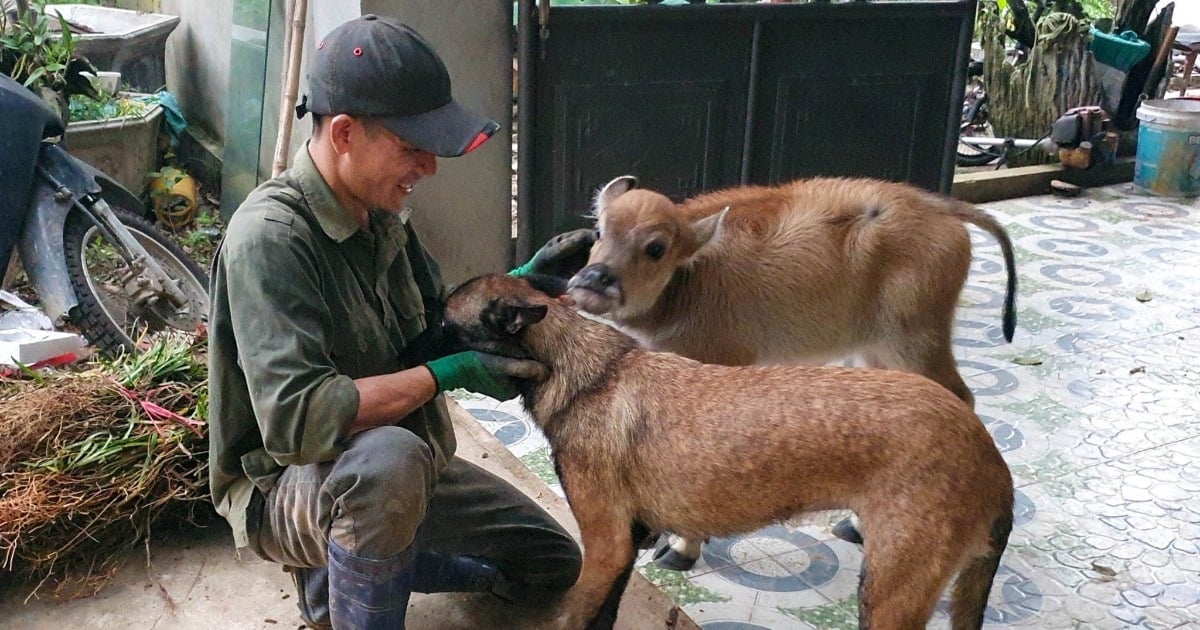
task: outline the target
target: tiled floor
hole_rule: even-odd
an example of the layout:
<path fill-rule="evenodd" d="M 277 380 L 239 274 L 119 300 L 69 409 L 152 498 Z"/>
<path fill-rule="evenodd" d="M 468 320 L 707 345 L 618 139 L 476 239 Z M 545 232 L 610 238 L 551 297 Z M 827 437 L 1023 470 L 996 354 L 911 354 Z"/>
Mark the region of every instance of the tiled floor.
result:
<path fill-rule="evenodd" d="M 1200 202 L 1143 197 L 1126 184 L 1090 190 L 1081 198 L 1032 197 L 984 205 L 1006 225 L 1017 247 L 1019 324 L 1013 344 L 1004 344 L 999 329 L 1004 276 L 1000 252 L 988 236 L 975 230 L 975 263 L 961 302 L 955 340 L 961 370 L 977 397 L 977 409 L 1011 467 L 1017 487 L 1016 526 L 992 592 L 987 627 L 1064 628 L 1200 628 L 1200 220 Z M 698 623 L 710 630 L 857 627 L 856 590 L 861 553 L 857 547 L 831 537 L 829 528 L 842 514 L 824 513 L 736 538 L 710 541 L 697 568 L 684 574 L 661 570 L 642 557 L 639 570 L 670 593 Z M 469 399 L 460 401 L 534 471 L 557 488 L 545 443 L 516 402 Z M 947 627 L 946 616 L 939 612 L 932 627 Z"/>

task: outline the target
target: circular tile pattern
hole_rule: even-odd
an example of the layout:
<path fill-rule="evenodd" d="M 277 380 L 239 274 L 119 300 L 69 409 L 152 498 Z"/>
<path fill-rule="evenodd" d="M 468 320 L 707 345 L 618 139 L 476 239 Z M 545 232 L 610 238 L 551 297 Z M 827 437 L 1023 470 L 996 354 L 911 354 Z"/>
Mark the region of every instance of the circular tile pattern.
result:
<path fill-rule="evenodd" d="M 1049 299 L 1049 306 L 1053 311 L 1070 317 L 1092 321 L 1114 321 L 1130 318 L 1134 313 L 1131 309 L 1106 299 L 1093 297 L 1077 296 L 1063 296 Z"/>
<path fill-rule="evenodd" d="M 519 442 L 530 434 L 529 425 L 519 418 L 509 413 L 494 409 L 482 409 L 470 408 L 469 413 L 478 420 L 489 424 L 488 429 L 497 439 L 507 447 L 511 446 Z"/>
<path fill-rule="evenodd" d="M 1054 233 L 1070 232 L 1075 233 L 1094 232 L 1098 230 L 1098 224 L 1090 219 L 1079 217 L 1056 215 L 1037 215 L 1029 218 L 1029 223 Z"/>
<path fill-rule="evenodd" d="M 1043 276 L 1057 283 L 1074 287 L 1101 287 L 1114 286 L 1121 283 L 1121 276 L 1111 271 L 1085 265 L 1075 264 L 1053 263 L 1041 266 L 1040 271 Z"/>
<path fill-rule="evenodd" d="M 986 257 L 976 254 L 973 258 L 969 270 L 970 274 L 974 276 L 993 274 L 1004 272 L 1004 265 L 1002 261 L 998 256 L 994 258 L 990 257 Z"/>
<path fill-rule="evenodd" d="M 1005 394 L 1018 388 L 1020 382 L 1013 373 L 1006 369 L 979 361 L 969 360 L 959 360 L 957 363 L 960 373 L 966 372 L 968 368 L 973 368 L 980 373 L 964 375 L 975 396 L 992 396 Z"/>
<path fill-rule="evenodd" d="M 982 413 L 978 416 L 990 432 L 997 447 L 1003 453 L 1013 451 L 1025 445 L 1025 435 L 1015 426 L 1004 421 L 995 419 Z"/>
<path fill-rule="evenodd" d="M 711 539 L 703 548 L 704 560 L 717 574 L 737 584 L 759 590 L 778 592 L 802 591 L 827 583 L 837 575 L 840 563 L 832 549 L 809 535 L 780 526 L 772 526 L 743 537 Z M 797 549 L 788 554 L 787 567 L 771 557 L 754 562 L 743 562 L 747 551 L 742 545 L 779 548 L 782 544 Z M 761 540 L 760 545 L 754 543 Z"/>
<path fill-rule="evenodd" d="M 1037 507 L 1031 498 L 1019 489 L 1014 489 L 1014 504 L 1013 508 L 1014 518 L 1013 527 L 1020 527 L 1029 523 L 1036 517 L 1037 511 Z"/>
<path fill-rule="evenodd" d="M 960 319 L 956 323 L 956 330 L 958 334 L 952 338 L 952 344 L 959 347 L 988 348 L 1001 346 L 1007 343 L 1003 336 L 1003 331 L 999 325 Z"/>
<path fill-rule="evenodd" d="M 993 583 L 993 592 L 999 589 L 1003 604 L 997 606 L 989 605 L 985 613 L 985 620 L 995 623 L 1015 623 L 1035 616 L 1043 607 L 1043 594 L 1039 586 L 1031 579 L 1004 565 L 1000 565 Z"/>
<path fill-rule="evenodd" d="M 1102 258 L 1109 255 L 1109 248 L 1101 243 L 1069 238 L 1045 238 L 1037 240 L 1036 244 L 1038 248 L 1048 253 L 1066 257 L 1079 258 Z"/>
<path fill-rule="evenodd" d="M 1181 206 L 1147 202 L 1126 202 L 1115 205 L 1122 211 L 1141 219 L 1177 219 L 1186 217 L 1190 214 L 1187 209 Z"/>
<path fill-rule="evenodd" d="M 1034 617 L 1042 610 L 1044 603 L 1042 591 L 1035 582 L 1018 572 L 1002 564 L 996 572 L 989 598 L 989 604 L 985 612 L 985 621 L 989 623 L 1002 624 L 1013 624 Z M 937 612 L 944 614 L 949 614 L 949 601 L 944 598 L 937 604 Z"/>
<path fill-rule="evenodd" d="M 1133 232 L 1144 237 L 1156 240 L 1165 241 L 1178 241 L 1195 242 L 1200 236 L 1200 232 L 1178 225 L 1150 224 L 1137 225 L 1133 227 Z"/>

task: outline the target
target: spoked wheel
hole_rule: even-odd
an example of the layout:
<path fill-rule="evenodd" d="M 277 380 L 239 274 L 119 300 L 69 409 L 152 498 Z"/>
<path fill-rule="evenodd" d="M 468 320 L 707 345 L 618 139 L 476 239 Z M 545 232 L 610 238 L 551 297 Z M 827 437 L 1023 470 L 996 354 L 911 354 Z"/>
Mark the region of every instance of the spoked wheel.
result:
<path fill-rule="evenodd" d="M 986 122 L 982 124 L 964 124 L 960 129 L 960 139 L 956 151 L 956 164 L 960 166 L 983 166 L 1003 156 L 1003 146 L 990 146 L 986 147 L 963 142 L 961 137 L 994 137 L 994 131 L 990 122 Z"/>
<path fill-rule="evenodd" d="M 194 333 L 201 329 L 207 317 L 209 302 L 206 275 L 180 247 L 147 221 L 124 209 L 112 207 L 118 219 L 158 263 L 186 297 L 186 303 L 177 306 L 165 297 L 151 294 L 144 283 L 146 273 L 131 268 L 107 239 L 81 212 L 71 211 L 64 226 L 64 249 L 71 283 L 80 303 L 70 314 L 71 319 L 97 350 L 110 355 L 145 349 L 159 335 L 176 331 Z"/>

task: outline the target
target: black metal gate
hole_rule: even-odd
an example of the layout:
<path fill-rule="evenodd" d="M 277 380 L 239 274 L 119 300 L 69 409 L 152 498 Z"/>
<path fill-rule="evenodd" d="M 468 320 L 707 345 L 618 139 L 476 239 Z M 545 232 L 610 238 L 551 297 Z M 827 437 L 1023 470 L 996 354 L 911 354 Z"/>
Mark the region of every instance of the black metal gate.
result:
<path fill-rule="evenodd" d="M 518 259 L 528 258 L 534 247 L 560 231 L 586 225 L 585 213 L 597 188 L 616 176 L 628 174 L 675 199 L 740 183 L 773 183 L 814 175 L 866 176 L 909 182 L 932 190 L 949 191 L 976 0 L 828 4 L 746 4 L 663 6 L 551 6 L 544 24 L 537 24 L 533 0 L 521 0 L 518 186 Z"/>

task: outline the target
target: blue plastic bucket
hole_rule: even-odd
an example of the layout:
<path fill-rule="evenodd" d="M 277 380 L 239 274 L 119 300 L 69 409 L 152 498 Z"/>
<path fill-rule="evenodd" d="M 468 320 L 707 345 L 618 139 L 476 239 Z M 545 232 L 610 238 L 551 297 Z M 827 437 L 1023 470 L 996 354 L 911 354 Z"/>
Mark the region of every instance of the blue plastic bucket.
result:
<path fill-rule="evenodd" d="M 1142 122 L 1139 127 L 1134 175 L 1134 183 L 1138 188 L 1155 195 L 1175 197 L 1191 197 L 1200 195 L 1200 100 L 1179 98 L 1173 99 L 1144 101 L 1138 108 L 1136 116 Z"/>

